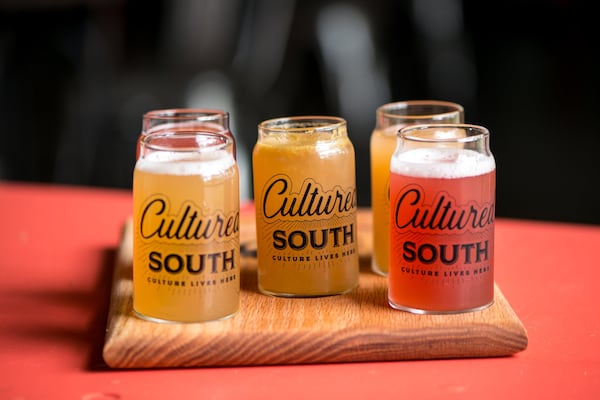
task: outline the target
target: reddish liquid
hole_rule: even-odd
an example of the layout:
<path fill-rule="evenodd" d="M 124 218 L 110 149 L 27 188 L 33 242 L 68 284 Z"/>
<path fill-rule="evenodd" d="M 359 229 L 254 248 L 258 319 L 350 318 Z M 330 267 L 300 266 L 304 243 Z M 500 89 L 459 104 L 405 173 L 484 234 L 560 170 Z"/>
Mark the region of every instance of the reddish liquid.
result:
<path fill-rule="evenodd" d="M 390 178 L 390 190 L 391 196 L 390 213 L 391 219 L 389 289 L 389 302 L 392 307 L 419 313 L 468 311 L 484 308 L 493 302 L 494 290 L 494 226 L 495 170 L 480 175 L 457 178 L 433 178 L 409 176 L 392 172 Z"/>

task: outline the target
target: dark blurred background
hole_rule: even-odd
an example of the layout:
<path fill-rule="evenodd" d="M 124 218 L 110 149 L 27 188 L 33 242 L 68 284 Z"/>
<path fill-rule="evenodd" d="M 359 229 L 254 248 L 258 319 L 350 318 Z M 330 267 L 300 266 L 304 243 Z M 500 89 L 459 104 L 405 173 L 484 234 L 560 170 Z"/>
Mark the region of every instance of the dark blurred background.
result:
<path fill-rule="evenodd" d="M 558 0 L 537 1 L 383 0 L 355 1 L 305 0 L 156 0 L 138 1 L 116 0 L 0 0 L 0 179 L 125 188 L 131 187 L 136 144 L 143 112 L 157 108 L 190 107 L 221 108 L 231 113 L 233 130 L 238 142 L 243 198 L 252 198 L 250 156 L 258 122 L 272 117 L 307 114 L 338 115 L 348 120 L 349 134 L 357 150 L 357 180 L 360 206 L 370 205 L 369 143 L 377 106 L 388 102 L 413 99 L 435 99 L 459 102 L 465 107 L 467 122 L 486 126 L 492 133 L 491 145 L 497 161 L 497 216 L 600 224 L 599 175 L 600 130 L 598 126 L 600 78 L 598 19 L 590 8 L 593 2 Z"/>

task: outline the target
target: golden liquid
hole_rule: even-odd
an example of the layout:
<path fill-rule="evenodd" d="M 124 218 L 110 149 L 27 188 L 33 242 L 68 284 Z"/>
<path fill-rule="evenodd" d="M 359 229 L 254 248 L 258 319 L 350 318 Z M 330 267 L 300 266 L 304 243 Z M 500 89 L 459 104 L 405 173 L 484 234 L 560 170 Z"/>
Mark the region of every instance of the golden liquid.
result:
<path fill-rule="evenodd" d="M 264 293 L 285 296 L 316 296 L 343 293 L 357 287 L 359 272 L 357 244 L 355 170 L 354 148 L 347 137 L 319 141 L 302 134 L 284 134 L 263 138 L 256 144 L 253 153 L 254 193 L 256 209 L 259 290 Z M 302 202 L 305 211 L 311 208 L 308 204 L 312 193 L 323 195 L 322 200 L 339 193 L 336 211 L 328 214 L 299 216 L 279 215 L 273 216 L 284 202 L 288 207 L 294 200 L 297 207 Z M 345 207 L 341 212 L 338 207 Z"/>
<path fill-rule="evenodd" d="M 166 172 L 156 168 L 143 168 L 139 160 L 134 173 L 133 197 L 134 201 L 134 225 L 133 298 L 135 312 L 143 318 L 161 321 L 196 322 L 220 319 L 235 314 L 239 308 L 240 277 L 239 232 L 239 174 L 231 155 L 229 162 L 171 162 Z M 161 238 L 156 232 L 163 232 Z"/>
<path fill-rule="evenodd" d="M 370 143 L 371 161 L 371 194 L 372 198 L 371 201 L 373 221 L 373 247 L 372 262 L 373 270 L 381 274 L 387 274 L 389 270 L 389 240 L 390 235 L 389 220 L 389 209 L 390 205 L 389 196 L 390 174 L 390 161 L 396 147 L 397 139 L 396 134 L 401 126 L 393 126 L 384 130 L 376 129 L 373 132 Z"/>

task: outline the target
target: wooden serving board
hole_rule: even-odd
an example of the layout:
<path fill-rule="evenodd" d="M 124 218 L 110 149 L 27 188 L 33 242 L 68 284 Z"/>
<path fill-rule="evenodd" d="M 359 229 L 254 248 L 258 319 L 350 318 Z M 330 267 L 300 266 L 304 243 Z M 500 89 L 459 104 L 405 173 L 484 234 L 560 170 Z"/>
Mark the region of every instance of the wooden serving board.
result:
<path fill-rule="evenodd" d="M 361 271 L 359 288 L 345 295 L 316 298 L 280 298 L 263 295 L 257 291 L 256 259 L 251 256 L 242 256 L 240 312 L 232 318 L 221 321 L 186 324 L 164 324 L 149 322 L 135 317 L 132 311 L 132 234 L 130 221 L 125 225 L 116 263 L 103 354 L 105 362 L 112 368 L 154 368 L 326 363 L 507 356 L 524 350 L 528 343 L 527 331 L 496 285 L 494 305 L 482 311 L 449 315 L 416 315 L 392 309 L 387 303 L 387 279 L 370 271 L 371 227 L 369 210 L 360 210 L 358 219 Z M 253 245 L 255 236 L 253 212 L 242 213 L 241 242 L 246 248 Z"/>

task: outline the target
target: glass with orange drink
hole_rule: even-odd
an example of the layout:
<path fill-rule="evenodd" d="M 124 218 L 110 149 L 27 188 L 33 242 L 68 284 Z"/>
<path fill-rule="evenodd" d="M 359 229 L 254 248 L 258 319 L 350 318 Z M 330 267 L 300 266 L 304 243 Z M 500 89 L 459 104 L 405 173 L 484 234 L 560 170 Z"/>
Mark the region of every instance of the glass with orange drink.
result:
<path fill-rule="evenodd" d="M 259 136 L 253 151 L 254 196 L 256 209 L 257 252 L 258 262 L 258 287 L 262 293 L 279 296 L 294 297 L 304 297 L 330 295 L 348 292 L 357 286 L 359 274 L 356 218 L 357 206 L 355 180 L 355 159 L 354 148 L 348 137 L 345 120 L 337 117 L 318 117 L 306 116 L 274 119 L 262 122 L 258 128 Z"/>
<path fill-rule="evenodd" d="M 370 143 L 371 175 L 371 204 L 373 220 L 373 237 L 372 268 L 374 272 L 387 276 L 389 267 L 389 169 L 391 157 L 396 146 L 397 134 L 401 128 L 408 125 L 430 123 L 463 123 L 463 107 L 456 103 L 432 100 L 413 100 L 386 104 L 379 107 L 376 112 L 376 126 L 372 133 Z"/>

